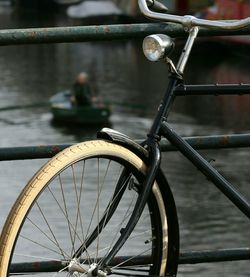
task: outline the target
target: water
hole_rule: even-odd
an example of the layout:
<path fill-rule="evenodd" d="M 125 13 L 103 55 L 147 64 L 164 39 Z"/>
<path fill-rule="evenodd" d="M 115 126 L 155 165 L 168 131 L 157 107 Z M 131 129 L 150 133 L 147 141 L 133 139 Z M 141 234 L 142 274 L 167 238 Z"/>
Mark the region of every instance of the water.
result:
<path fill-rule="evenodd" d="M 0 102 L 2 106 L 43 102 L 57 92 L 70 87 L 77 73 L 83 70 L 88 71 L 93 89 L 102 97 L 110 101 L 124 103 L 136 103 L 142 105 L 143 109 L 129 109 L 122 107 L 114 107 L 112 118 L 112 127 L 134 138 L 141 138 L 150 126 L 151 120 L 166 85 L 166 67 L 162 64 L 151 64 L 144 59 L 140 47 L 140 42 L 110 42 L 65 44 L 0 47 Z M 248 234 L 249 222 L 195 169 L 179 154 L 173 152 L 163 155 L 163 167 L 174 193 L 179 214 L 181 241 L 181 250 L 216 249 L 230 247 L 247 247 L 250 241 Z M 249 131 L 250 114 L 249 109 L 250 98 L 248 96 L 232 97 L 225 96 L 219 97 L 210 96 L 206 97 L 183 97 L 176 100 L 169 121 L 177 131 L 186 136 L 231 133 L 240 133 Z M 1 112 L 0 117 L 1 138 L 0 147 L 65 143 L 71 143 L 94 138 L 96 129 L 82 128 L 76 131 L 66 127 L 56 127 L 51 124 L 51 115 L 47 107 L 31 109 Z M 248 66 L 249 62 L 248 58 L 226 53 L 216 48 L 203 52 L 195 51 L 187 68 L 186 83 L 248 82 L 249 71 Z M 33 161 L 1 162 L 0 174 L 1 194 L 0 224 L 1 228 L 11 206 L 24 185 L 45 161 L 37 160 Z M 236 187 L 250 200 L 248 159 L 250 154 L 247 148 L 238 150 L 202 151 L 206 158 L 215 160 L 214 164 L 228 179 L 237 184 Z M 234 262 L 230 263 L 209 264 L 186 266 L 180 266 L 179 276 L 248 276 L 249 267 L 248 262 Z M 64 25 L 65 20 L 63 14 L 56 17 L 40 16 L 34 23 L 32 13 L 24 17 L 15 15 L 9 10 L 3 9 L 0 20 L 2 28 Z"/>

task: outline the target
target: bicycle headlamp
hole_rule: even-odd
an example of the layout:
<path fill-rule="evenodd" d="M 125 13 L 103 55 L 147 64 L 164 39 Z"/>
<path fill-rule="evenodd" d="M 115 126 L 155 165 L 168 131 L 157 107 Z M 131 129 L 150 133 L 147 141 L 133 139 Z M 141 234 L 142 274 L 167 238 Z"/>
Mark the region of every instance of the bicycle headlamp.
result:
<path fill-rule="evenodd" d="M 144 54 L 148 60 L 156 62 L 165 57 L 172 51 L 174 47 L 174 43 L 172 39 L 168 36 L 163 34 L 153 34 L 155 35 L 150 35 L 146 37 L 143 41 L 143 50 Z"/>

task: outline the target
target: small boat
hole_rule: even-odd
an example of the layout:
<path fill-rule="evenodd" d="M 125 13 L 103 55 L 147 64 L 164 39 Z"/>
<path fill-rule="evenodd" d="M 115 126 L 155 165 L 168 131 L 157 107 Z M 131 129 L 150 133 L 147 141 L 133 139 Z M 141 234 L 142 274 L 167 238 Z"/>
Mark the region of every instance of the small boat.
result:
<path fill-rule="evenodd" d="M 87 106 L 79 106 L 72 104 L 70 99 L 72 95 L 69 91 L 65 91 L 57 94 L 50 98 L 51 109 L 53 116 L 53 121 L 57 123 L 68 124 L 66 123 L 84 125 L 93 124 L 97 124 L 95 125 L 109 123 L 109 118 L 111 114 L 110 108 L 102 102 L 98 100 L 94 100 L 91 105 Z"/>

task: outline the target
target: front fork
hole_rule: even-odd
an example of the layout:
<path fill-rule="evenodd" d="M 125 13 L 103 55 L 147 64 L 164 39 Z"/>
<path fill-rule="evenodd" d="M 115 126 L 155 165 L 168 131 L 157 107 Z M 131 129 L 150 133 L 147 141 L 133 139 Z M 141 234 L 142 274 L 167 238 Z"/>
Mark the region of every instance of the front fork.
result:
<path fill-rule="evenodd" d="M 139 220 L 144 209 L 156 177 L 157 172 L 160 166 L 161 156 L 160 148 L 158 142 L 152 139 L 147 142 L 147 146 L 149 154 L 149 161 L 146 178 L 142 186 L 143 188 L 137 199 L 134 209 L 130 218 L 120 237 L 112 249 L 108 254 L 102 261 L 99 266 L 101 269 L 110 263 L 114 257 L 124 244 L 134 229 L 138 221 Z"/>

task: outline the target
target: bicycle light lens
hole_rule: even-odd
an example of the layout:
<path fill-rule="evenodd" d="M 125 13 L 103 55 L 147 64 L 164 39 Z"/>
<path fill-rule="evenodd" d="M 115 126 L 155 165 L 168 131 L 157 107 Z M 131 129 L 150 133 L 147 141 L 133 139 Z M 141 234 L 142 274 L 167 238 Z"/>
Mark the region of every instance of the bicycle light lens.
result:
<path fill-rule="evenodd" d="M 148 60 L 153 61 L 158 61 L 163 58 L 173 50 L 174 45 L 173 41 L 169 36 L 161 34 L 154 34 L 156 35 L 151 35 L 146 37 L 143 42 L 143 50 L 144 54 Z"/>

